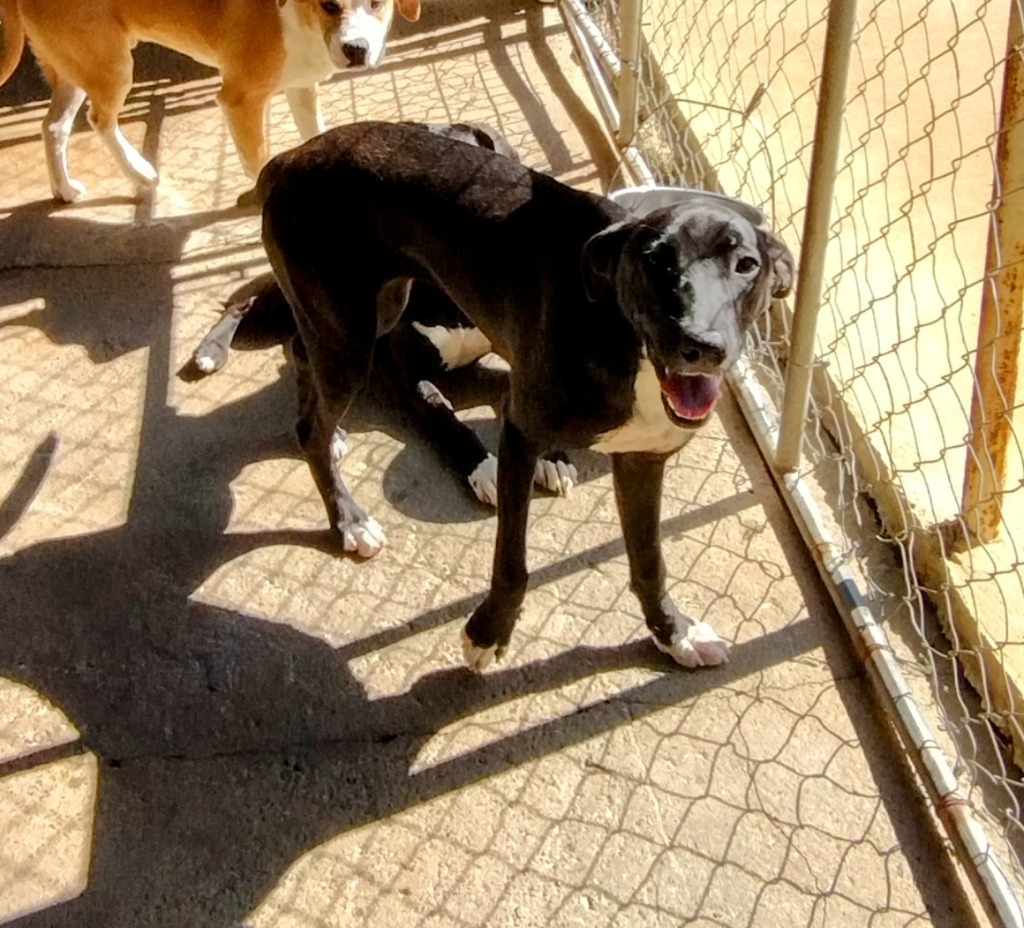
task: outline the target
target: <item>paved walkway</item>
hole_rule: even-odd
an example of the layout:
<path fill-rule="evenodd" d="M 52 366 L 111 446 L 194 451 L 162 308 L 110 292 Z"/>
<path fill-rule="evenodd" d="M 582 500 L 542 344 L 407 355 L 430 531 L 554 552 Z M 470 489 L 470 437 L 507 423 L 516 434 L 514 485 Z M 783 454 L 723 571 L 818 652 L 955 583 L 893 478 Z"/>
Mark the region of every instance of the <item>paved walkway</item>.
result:
<path fill-rule="evenodd" d="M 665 502 L 665 548 L 677 600 L 737 643 L 726 668 L 692 673 L 675 668 L 648 643 L 628 582 L 606 461 L 579 454 L 583 482 L 570 499 L 535 498 L 530 533 L 533 586 L 506 662 L 478 679 L 459 669 L 458 629 L 486 587 L 495 519 L 372 397 L 355 412 L 347 471 L 357 494 L 389 531 L 390 547 L 369 564 L 336 555 L 315 490 L 291 438 L 293 385 L 279 348 L 237 353 L 224 372 L 195 383 L 177 375 L 224 298 L 263 268 L 256 220 L 231 208 L 244 183 L 215 102 L 216 77 L 180 58 L 143 48 L 125 133 L 159 161 L 163 181 L 154 200 L 136 203 L 96 137 L 84 130 L 71 140 L 71 168 L 91 191 L 79 207 L 52 207 L 38 132 L 47 94 L 28 60 L 0 94 L 0 921 L 27 927 L 411 926 L 823 926 L 970 925 L 946 849 L 933 834 L 803 547 L 784 514 L 741 419 L 730 404 L 669 469 Z M 484 121 L 502 128 L 529 164 L 590 190 L 615 182 L 615 156 L 601 132 L 557 16 L 549 6 L 450 1 L 428 3 L 420 23 L 397 34 L 385 68 L 326 87 L 326 113 L 333 124 L 364 117 Z M 273 109 L 277 150 L 296 141 L 282 100 Z M 493 441 L 493 410 L 483 404 L 465 411 Z"/>

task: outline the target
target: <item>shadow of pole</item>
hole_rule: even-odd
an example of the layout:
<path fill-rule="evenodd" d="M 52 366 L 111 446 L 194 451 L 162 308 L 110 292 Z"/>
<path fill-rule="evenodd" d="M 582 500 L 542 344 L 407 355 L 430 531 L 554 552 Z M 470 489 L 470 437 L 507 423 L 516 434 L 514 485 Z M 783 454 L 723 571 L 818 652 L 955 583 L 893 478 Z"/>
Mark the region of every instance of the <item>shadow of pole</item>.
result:
<path fill-rule="evenodd" d="M 0 540 L 7 535 L 28 509 L 43 483 L 51 467 L 58 444 L 57 434 L 51 432 L 36 448 L 12 489 L 0 503 Z"/>

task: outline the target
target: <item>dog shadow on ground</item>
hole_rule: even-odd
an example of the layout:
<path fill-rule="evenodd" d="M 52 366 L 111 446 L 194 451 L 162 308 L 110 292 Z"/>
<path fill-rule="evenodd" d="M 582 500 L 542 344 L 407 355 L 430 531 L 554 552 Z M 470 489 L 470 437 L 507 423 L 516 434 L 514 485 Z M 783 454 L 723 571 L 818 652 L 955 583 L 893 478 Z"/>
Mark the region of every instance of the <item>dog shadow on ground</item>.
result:
<path fill-rule="evenodd" d="M 349 830 L 379 820 L 685 701 L 819 647 L 842 662 L 839 633 L 809 618 L 735 647 L 729 665 L 706 672 L 682 672 L 645 641 L 607 648 L 575 647 L 547 660 L 476 677 L 460 667 L 424 675 L 401 695 L 371 700 L 349 668 L 350 662 L 415 634 L 466 618 L 480 595 L 449 602 L 398 627 L 334 648 L 293 628 L 194 600 L 195 591 L 217 568 L 255 547 L 285 543 L 337 551 L 330 532 L 284 531 L 225 534 L 232 505 L 229 482 L 255 454 L 276 452 L 281 430 L 266 423 L 268 405 L 290 416 L 289 390 L 279 381 L 200 417 L 179 415 L 167 401 L 172 335 L 170 265 L 162 265 L 135 298 L 119 301 L 123 343 L 114 350 L 103 340 L 114 309 L 78 329 L 58 313 L 60 341 L 76 337 L 100 363 L 133 344 L 150 347 L 137 464 L 126 522 L 111 529 L 28 545 L 0 562 L 0 584 L 7 606 L 0 636 L 0 675 L 29 687 L 61 709 L 82 734 L 76 749 L 94 752 L 99 764 L 88 883 L 81 896 L 14 921 L 20 927 L 169 924 L 224 928 L 241 924 L 304 853 Z M 638 666 L 665 671 L 653 681 L 421 771 L 413 764 L 432 735 L 461 718 L 525 695 L 550 691 L 604 671 Z M 46 438 L 0 508 L 0 525 L 9 528 L 30 505 L 59 436 Z M 756 503 L 754 494 L 743 493 L 665 520 L 665 535 L 689 531 Z M 534 573 L 531 586 L 542 585 L 622 554 L 621 540 L 569 556 Z M 917 860 L 942 860 L 938 846 L 922 849 Z M 821 602 L 822 592 L 810 582 L 806 601 Z M 85 306 L 99 295 L 76 289 Z M 35 324 L 49 325 L 49 304 Z M 808 577 L 805 565 L 795 565 L 794 576 Z M 908 826 L 907 844 L 922 839 Z M 893 781 L 879 761 L 881 781 Z"/>
<path fill-rule="evenodd" d="M 348 667 L 351 661 L 427 629 L 463 619 L 480 599 L 474 596 L 425 612 L 405 626 L 371 635 L 336 649 L 299 631 L 190 598 L 213 569 L 255 546 L 272 543 L 323 544 L 326 533 L 290 532 L 223 535 L 229 507 L 224 476 L 238 468 L 237 453 L 225 439 L 246 417 L 245 403 L 195 420 L 178 417 L 149 398 L 134 494 L 126 524 L 92 534 L 37 543 L 0 561 L 0 582 L 8 607 L 0 642 L 0 675 L 29 686 L 59 707 L 81 732 L 80 749 L 94 752 L 99 763 L 88 885 L 79 897 L 15 921 L 22 928 L 50 926 L 174 924 L 221 928 L 240 925 L 301 855 L 334 837 L 614 729 L 822 646 L 841 662 L 838 633 L 809 618 L 735 647 L 729 665 L 706 672 L 682 672 L 645 641 L 607 648 L 575 647 L 545 661 L 477 676 L 458 668 L 427 674 L 401 695 L 370 700 Z M 424 770 L 413 768 L 422 746 L 446 725 L 495 705 L 610 670 L 637 666 L 665 671 L 651 682 Z M 45 476 L 49 437 L 0 509 L 4 525 L 27 506 Z M 533 587 L 623 554 L 618 541 L 561 560 L 534 573 Z M 753 503 L 742 494 L 666 520 L 665 534 L 689 531 Z M 870 724 L 861 733 L 875 757 L 885 757 Z M 920 850 L 920 861 L 943 860 L 937 846 Z M 920 843 L 920 831 L 910 828 L 904 840 Z M 821 601 L 821 591 L 810 587 L 807 601 Z M 880 769 L 882 783 L 893 781 L 892 770 Z"/>
<path fill-rule="evenodd" d="M 27 545 L 1 561 L 0 675 L 30 687 L 63 711 L 82 735 L 75 749 L 93 752 L 100 763 L 87 885 L 81 896 L 14 921 L 23 928 L 153 924 L 227 928 L 240 925 L 301 855 L 338 835 L 496 775 L 823 646 L 833 658 L 844 646 L 835 632 L 809 618 L 734 648 L 729 665 L 706 672 L 681 672 L 646 641 L 608 648 L 576 647 L 545 661 L 475 677 L 460 667 L 425 675 L 401 695 L 371 700 L 349 668 L 351 661 L 408 637 L 465 618 L 480 600 L 479 594 L 424 612 L 407 624 L 336 648 L 290 627 L 193 600 L 197 588 L 223 564 L 259 546 L 287 543 L 338 552 L 330 532 L 270 531 L 225 535 L 231 511 L 230 481 L 251 461 L 291 448 L 292 397 L 287 377 L 201 416 L 180 416 L 168 402 L 174 286 L 169 272 L 193 230 L 234 214 L 229 211 L 123 226 L 52 216 L 40 225 L 30 209 L 14 216 L 19 235 L 33 235 L 37 255 L 88 253 L 88 266 L 4 270 L 5 299 L 11 304 L 39 300 L 45 305 L 6 322 L 37 327 L 56 343 L 81 345 L 95 364 L 110 362 L 138 348 L 149 348 L 137 465 L 126 520 L 114 528 Z M 646 684 L 423 770 L 413 767 L 422 746 L 448 724 L 493 706 L 611 669 L 637 666 L 665 671 Z M 0 534 L 8 532 L 31 506 L 61 439 L 58 433 L 43 440 L 0 507 Z M 689 531 L 755 503 L 750 494 L 741 494 L 665 520 L 665 534 Z M 618 541 L 562 559 L 533 573 L 534 588 L 622 554 Z M 934 868 L 945 855 L 908 832 L 906 844 L 919 843 L 909 865 Z M 793 575 L 805 579 L 805 554 L 797 551 Z M 808 583 L 808 602 L 821 602 L 821 590 Z M 126 263 L 132 264 L 130 293 L 122 285 Z M 401 484 L 403 463 L 384 478 Z"/>
<path fill-rule="evenodd" d="M 230 481 L 256 456 L 280 452 L 280 422 L 291 422 L 290 389 L 280 380 L 202 416 L 181 416 L 169 402 L 173 291 L 170 270 L 196 217 L 176 223 L 135 227 L 136 247 L 156 247 L 137 238 L 155 234 L 167 260 L 134 268 L 131 292 L 113 286 L 107 268 L 83 267 L 8 274 L 13 300 L 43 299 L 44 307 L 14 321 L 37 326 L 56 342 L 81 344 L 98 365 L 143 345 L 149 349 L 135 474 L 126 520 L 114 528 L 27 545 L 0 561 L 0 584 L 6 604 L 0 637 L 0 675 L 37 691 L 66 714 L 82 735 L 77 748 L 95 753 L 99 763 L 88 885 L 79 897 L 17 920 L 19 926 L 178 924 L 218 928 L 239 925 L 300 856 L 330 838 L 566 747 L 821 645 L 821 625 L 806 620 L 735 650 L 730 665 L 703 674 L 679 671 L 646 641 L 608 648 L 572 648 L 552 659 L 477 677 L 460 668 L 425 675 L 402 695 L 370 700 L 348 663 L 411 635 L 466 618 L 481 596 L 449 602 L 398 627 L 336 649 L 293 628 L 193 600 L 197 588 L 221 566 L 257 546 L 288 544 L 338 551 L 330 532 L 284 531 L 225 534 L 231 511 Z M 632 665 L 665 670 L 659 678 L 609 700 L 421 771 L 413 767 L 422 746 L 437 732 L 460 718 L 525 695 L 561 688 L 584 676 Z M 0 526 L 8 531 L 29 507 L 46 474 L 59 434 L 43 441 L 0 507 Z M 582 570 L 624 551 L 619 541 L 565 558 L 533 574 L 534 587 Z M 666 521 L 666 533 L 686 531 L 753 503 L 743 494 Z M 98 251 L 122 247 L 122 229 L 75 223 L 67 227 Z M 96 306 L 85 321 L 80 308 Z"/>
<path fill-rule="evenodd" d="M 127 924 L 238 925 L 303 853 L 341 833 L 535 759 L 820 645 L 821 625 L 806 620 L 762 640 L 738 646 L 729 665 L 708 673 L 679 672 L 646 641 L 610 648 L 575 648 L 538 664 L 475 676 L 460 668 L 426 675 L 400 696 L 370 700 L 348 668 L 349 662 L 406 636 L 467 616 L 478 597 L 445 604 L 400 627 L 337 649 L 291 628 L 191 600 L 192 594 L 215 567 L 257 545 L 272 543 L 317 544 L 318 533 L 276 532 L 223 536 L 227 507 L 222 480 L 214 503 L 203 491 L 184 491 L 182 475 L 209 452 L 222 453 L 225 415 L 219 411 L 200 421 L 164 417 L 145 428 L 146 468 L 140 468 L 128 521 L 113 529 L 29 546 L 0 562 L 0 580 L 9 608 L 0 642 L 0 674 L 40 693 L 60 708 L 81 732 L 81 747 L 96 754 L 100 763 L 88 886 L 77 899 L 18 920 L 18 926 Z M 635 690 L 420 772 L 410 773 L 420 749 L 433 734 L 458 719 L 523 695 L 559 688 L 581 677 L 628 666 L 656 667 L 666 673 Z M 536 585 L 621 553 L 621 544 L 556 563 L 534 575 Z M 37 463 L 15 489 L 23 507 L 42 474 Z M 722 506 L 684 517 L 683 530 L 720 515 Z M 211 466 L 232 469 L 230 459 Z"/>

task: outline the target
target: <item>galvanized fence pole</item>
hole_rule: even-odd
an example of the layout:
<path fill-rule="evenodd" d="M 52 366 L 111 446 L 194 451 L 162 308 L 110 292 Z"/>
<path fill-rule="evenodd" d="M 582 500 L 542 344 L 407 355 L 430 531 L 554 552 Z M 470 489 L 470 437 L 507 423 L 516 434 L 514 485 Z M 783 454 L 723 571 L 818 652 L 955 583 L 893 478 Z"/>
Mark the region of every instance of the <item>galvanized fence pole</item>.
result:
<path fill-rule="evenodd" d="M 814 360 L 817 318 L 819 314 L 834 187 L 840 144 L 848 74 L 856 30 L 857 0 L 834 0 L 829 5 L 819 104 L 817 113 L 807 201 L 801 248 L 790 349 L 787 361 L 785 391 L 780 421 L 780 430 L 774 465 L 782 473 L 795 470 L 799 464 L 810 393 Z"/>
<path fill-rule="evenodd" d="M 1012 0 L 1010 13 L 999 128 L 997 133 L 994 193 L 979 328 L 964 484 L 961 508 L 968 542 L 989 542 L 1000 534 L 1008 448 L 1013 432 L 1013 415 L 1021 344 L 1022 310 L 1024 306 L 1024 25 L 1019 0 Z"/>
<path fill-rule="evenodd" d="M 638 125 L 640 52 L 643 4 L 643 0 L 622 0 L 620 7 L 620 50 L 621 68 L 618 79 L 619 127 L 617 137 L 618 144 L 623 147 L 633 144 Z"/>

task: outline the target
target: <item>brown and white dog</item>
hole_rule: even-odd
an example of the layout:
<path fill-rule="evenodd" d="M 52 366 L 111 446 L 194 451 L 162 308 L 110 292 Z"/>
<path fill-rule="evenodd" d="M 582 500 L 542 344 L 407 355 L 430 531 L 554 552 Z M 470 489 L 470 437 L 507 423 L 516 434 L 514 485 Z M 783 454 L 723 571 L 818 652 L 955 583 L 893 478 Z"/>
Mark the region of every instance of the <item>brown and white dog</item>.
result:
<path fill-rule="evenodd" d="M 0 84 L 6 81 L 17 65 L 27 38 L 52 89 L 52 102 L 43 123 L 43 139 L 54 198 L 72 203 L 84 195 L 85 187 L 68 174 L 67 145 L 75 117 L 87 96 L 90 100 L 89 121 L 109 148 L 122 171 L 141 192 L 157 183 L 157 171 L 121 134 L 117 120 L 133 82 L 132 48 L 140 41 L 153 41 L 220 70 L 224 82 L 218 98 L 245 171 L 254 178 L 269 158 L 265 121 L 268 102 L 274 92 L 284 90 L 300 136 L 307 140 L 325 129 L 317 98 L 317 83 L 336 71 L 353 67 L 372 67 L 381 60 L 395 8 L 408 21 L 418 20 L 421 0 L 76 0 L 0 0 L 0 17 L 6 37 L 0 56 Z"/>

